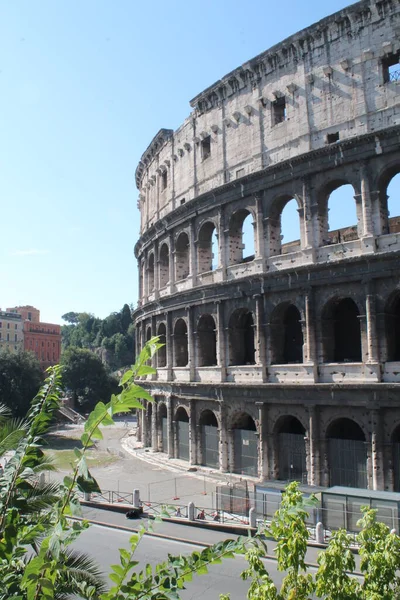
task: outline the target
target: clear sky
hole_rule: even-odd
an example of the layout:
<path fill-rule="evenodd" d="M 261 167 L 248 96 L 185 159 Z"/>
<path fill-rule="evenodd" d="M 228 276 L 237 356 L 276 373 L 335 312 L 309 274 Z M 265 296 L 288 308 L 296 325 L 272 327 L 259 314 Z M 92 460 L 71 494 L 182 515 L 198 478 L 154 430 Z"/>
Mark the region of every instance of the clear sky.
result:
<path fill-rule="evenodd" d="M 288 36 L 347 5 L 347 0 L 269 2 L 265 0 L 203 0 L 199 2 L 180 0 L 138 2 L 134 0 L 0 0 L 0 178 L 1 222 L 0 226 L 1 308 L 22 304 L 32 304 L 41 310 L 42 321 L 61 322 L 61 315 L 69 311 L 87 311 L 101 317 L 120 309 L 125 302 L 137 304 L 137 274 L 133 248 L 138 236 L 139 220 L 134 172 L 141 155 L 160 127 L 176 129 L 190 113 L 190 99 L 234 68 Z"/>

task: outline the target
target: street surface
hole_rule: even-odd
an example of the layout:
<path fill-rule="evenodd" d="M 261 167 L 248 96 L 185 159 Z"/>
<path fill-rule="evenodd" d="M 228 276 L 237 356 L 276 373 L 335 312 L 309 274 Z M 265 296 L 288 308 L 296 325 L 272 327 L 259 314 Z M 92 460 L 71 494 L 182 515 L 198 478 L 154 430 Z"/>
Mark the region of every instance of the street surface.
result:
<path fill-rule="evenodd" d="M 240 579 L 240 574 L 247 564 L 243 558 L 239 556 L 233 559 L 226 559 L 219 565 L 211 566 L 207 575 L 195 576 L 192 582 L 187 584 L 187 589 L 181 592 L 182 600 L 218 600 L 220 593 L 231 593 L 231 600 L 245 600 L 248 584 Z M 110 572 L 109 565 L 118 563 L 118 548 L 129 549 L 129 543 L 130 533 L 109 528 L 93 525 L 90 529 L 84 532 L 74 545 L 77 550 L 89 552 L 106 573 Z M 139 560 L 141 569 L 148 563 L 153 566 L 167 558 L 168 553 L 177 555 L 200 550 L 199 546 L 188 543 L 177 542 L 173 540 L 164 540 L 145 536 L 140 543 L 135 554 L 135 560 Z M 265 560 L 273 580 L 280 583 L 283 575 L 277 572 L 275 560 Z"/>

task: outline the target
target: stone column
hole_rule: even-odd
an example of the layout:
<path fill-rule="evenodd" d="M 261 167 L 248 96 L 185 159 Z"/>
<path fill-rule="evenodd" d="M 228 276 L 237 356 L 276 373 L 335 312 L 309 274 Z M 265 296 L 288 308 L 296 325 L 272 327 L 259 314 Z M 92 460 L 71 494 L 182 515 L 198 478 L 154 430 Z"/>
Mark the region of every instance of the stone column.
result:
<path fill-rule="evenodd" d="M 151 427 L 151 445 L 153 452 L 158 452 L 159 448 L 158 446 L 158 442 L 159 438 L 157 425 L 158 423 L 158 406 L 156 401 L 152 404 Z"/>
<path fill-rule="evenodd" d="M 269 406 L 261 402 L 257 402 L 256 404 L 258 408 L 259 418 L 258 416 L 259 425 L 258 463 L 258 473 L 261 481 L 269 480 L 269 449 L 268 445 L 269 429 Z"/>
<path fill-rule="evenodd" d="M 263 192 L 259 192 L 255 194 L 256 214 L 255 224 L 256 226 L 256 258 L 264 259 L 265 253 L 264 245 L 265 243 L 264 234 L 263 211 L 263 205 L 262 200 L 263 196 Z"/>
<path fill-rule="evenodd" d="M 189 427 L 189 461 L 190 465 L 194 465 L 198 464 L 197 442 L 198 438 L 197 434 L 196 419 L 196 413 L 195 400 L 191 399 L 190 402 Z"/>
<path fill-rule="evenodd" d="M 197 245 L 195 227 L 195 220 L 191 218 L 190 224 L 189 237 L 190 259 L 190 272 L 192 280 L 192 286 L 194 287 L 197 282 Z"/>
<path fill-rule="evenodd" d="M 159 264 L 159 249 L 158 240 L 155 240 L 154 245 L 154 295 L 155 299 L 159 298 L 160 281 Z"/>
<path fill-rule="evenodd" d="M 384 475 L 385 477 L 384 462 L 384 455 L 383 432 L 382 416 L 380 410 L 371 410 L 371 450 L 372 482 L 372 486 L 373 490 L 379 490 L 383 491 L 385 488 Z"/>
<path fill-rule="evenodd" d="M 221 300 L 216 302 L 217 308 L 217 363 L 220 367 L 221 381 L 226 381 L 226 350 L 225 341 L 224 318 L 224 304 Z"/>
<path fill-rule="evenodd" d="M 148 405 L 144 404 L 144 408 L 141 412 L 142 414 L 142 442 L 144 447 L 148 447 L 148 427 L 147 410 L 147 406 Z"/>
<path fill-rule="evenodd" d="M 142 263 L 143 262 L 138 259 L 137 263 L 138 265 L 138 277 L 139 275 L 138 296 L 139 300 L 138 304 L 142 306 L 143 300 L 144 291 L 143 288 L 143 270 Z"/>
<path fill-rule="evenodd" d="M 148 287 L 147 266 L 147 255 L 145 255 L 142 261 L 142 303 L 144 303 L 147 301 L 148 291 Z"/>
<path fill-rule="evenodd" d="M 305 363 L 313 366 L 313 378 L 314 382 L 318 382 L 318 369 L 316 353 L 315 326 L 314 301 L 314 290 L 308 290 L 305 295 L 305 334 L 304 355 L 303 359 Z"/>
<path fill-rule="evenodd" d="M 175 254 L 174 237 L 173 232 L 170 232 L 169 237 L 169 284 L 171 294 L 174 290 L 175 284 Z"/>
<path fill-rule="evenodd" d="M 308 417 L 309 421 L 308 432 L 308 466 L 307 464 L 308 472 L 308 485 L 320 485 L 320 456 L 319 423 L 319 413 L 318 408 L 314 406 L 310 406 L 308 409 Z"/>
<path fill-rule="evenodd" d="M 174 438 L 173 415 L 173 409 L 172 400 L 169 394 L 166 399 L 167 411 L 167 421 L 168 437 L 167 442 L 168 458 L 173 458 L 175 455 L 175 442 Z"/>
<path fill-rule="evenodd" d="M 156 322 L 156 316 L 152 316 L 151 319 L 151 333 L 152 337 L 155 337 L 157 333 L 156 332 L 157 327 Z M 154 354 L 151 361 L 151 366 L 156 369 L 157 367 L 157 356 L 158 355 Z M 156 373 L 151 376 L 152 380 L 156 380 L 157 378 L 157 373 Z"/>
<path fill-rule="evenodd" d="M 378 381 L 381 381 L 381 372 L 379 360 L 378 339 L 376 321 L 376 309 L 375 294 L 372 293 L 371 284 L 366 284 L 366 326 L 367 348 L 366 372 L 365 375 Z"/>
<path fill-rule="evenodd" d="M 303 229 L 304 249 L 309 249 L 314 248 L 315 244 L 314 235 L 313 218 L 311 206 L 312 202 L 311 192 L 310 181 L 309 177 L 304 177 L 302 181 L 303 187 L 302 195 L 303 197 Z"/>
<path fill-rule="evenodd" d="M 186 307 L 187 315 L 187 332 L 188 354 L 188 364 L 190 372 L 190 381 L 195 381 L 195 368 L 196 364 L 195 349 L 194 335 L 193 318 L 193 308 L 190 306 Z"/>
<path fill-rule="evenodd" d="M 141 323 L 141 328 L 142 330 L 141 334 L 142 348 L 140 349 L 143 349 L 147 340 L 146 337 L 146 324 L 144 319 Z"/>
<path fill-rule="evenodd" d="M 166 356 L 167 376 L 167 380 L 170 381 L 172 380 L 173 368 L 173 340 L 174 340 L 173 336 L 172 321 L 172 313 L 168 312 L 166 315 Z"/>
<path fill-rule="evenodd" d="M 255 315 L 256 319 L 256 333 L 255 342 L 256 353 L 255 360 L 256 364 L 262 366 L 262 381 L 265 382 L 266 380 L 266 373 L 265 338 L 265 333 L 263 325 L 263 297 L 259 294 L 254 296 L 256 303 L 256 311 Z"/>
<path fill-rule="evenodd" d="M 226 221 L 225 211 L 222 205 L 219 210 L 219 239 L 219 257 L 220 265 L 222 272 L 222 279 L 226 281 L 226 269 L 229 263 L 228 253 L 229 249 L 229 228 L 227 228 Z"/>
<path fill-rule="evenodd" d="M 228 461 L 228 445 L 227 426 L 226 407 L 223 401 L 221 399 L 219 406 L 219 464 L 221 472 L 226 472 L 229 470 Z"/>
<path fill-rule="evenodd" d="M 372 209 L 369 176 L 368 164 L 365 160 L 361 165 L 360 172 L 361 201 L 362 203 L 362 236 L 373 236 Z"/>

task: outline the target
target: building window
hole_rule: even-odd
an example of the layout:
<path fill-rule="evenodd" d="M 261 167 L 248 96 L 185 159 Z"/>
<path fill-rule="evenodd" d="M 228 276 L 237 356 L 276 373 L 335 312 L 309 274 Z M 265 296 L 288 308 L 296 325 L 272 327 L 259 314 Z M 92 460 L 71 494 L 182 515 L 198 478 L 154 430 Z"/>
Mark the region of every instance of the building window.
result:
<path fill-rule="evenodd" d="M 284 96 L 278 98 L 272 103 L 273 117 L 273 125 L 279 124 L 287 119 L 286 106 L 286 102 Z"/>
<path fill-rule="evenodd" d="M 161 189 L 162 191 L 166 189 L 168 184 L 168 174 L 167 170 L 164 170 L 161 175 Z"/>
<path fill-rule="evenodd" d="M 16 331 L 18 328 L 18 324 L 14 324 L 16 325 L 14 327 Z"/>
<path fill-rule="evenodd" d="M 2 333 L 0 331 L 0 341 L 2 338 Z"/>
<path fill-rule="evenodd" d="M 28 312 L 28 320 L 31 321 L 32 319 L 32 313 L 30 312 Z"/>
<path fill-rule="evenodd" d="M 384 83 L 393 82 L 400 82 L 400 72 L 399 53 L 395 54 L 391 54 L 386 57 L 382 60 L 383 75 Z"/>
<path fill-rule="evenodd" d="M 339 141 L 339 132 L 334 132 L 336 133 L 331 133 L 327 134 L 326 138 L 327 144 L 331 144 Z"/>
<path fill-rule="evenodd" d="M 2 328 L 2 322 L 0 320 L 0 328 Z"/>
<path fill-rule="evenodd" d="M 212 137 L 208 136 L 201 141 L 201 152 L 202 160 L 206 160 L 211 154 L 211 138 Z"/>
<path fill-rule="evenodd" d="M 10 335 L 11 334 L 7 333 L 7 341 L 10 341 Z"/>
<path fill-rule="evenodd" d="M 180 202 L 181 205 L 185 204 L 185 198 L 182 198 Z"/>
<path fill-rule="evenodd" d="M 10 323 L 7 323 L 7 329 L 10 329 Z"/>
<path fill-rule="evenodd" d="M 17 334 L 15 334 L 14 339 L 15 342 L 19 341 L 17 339 Z"/>

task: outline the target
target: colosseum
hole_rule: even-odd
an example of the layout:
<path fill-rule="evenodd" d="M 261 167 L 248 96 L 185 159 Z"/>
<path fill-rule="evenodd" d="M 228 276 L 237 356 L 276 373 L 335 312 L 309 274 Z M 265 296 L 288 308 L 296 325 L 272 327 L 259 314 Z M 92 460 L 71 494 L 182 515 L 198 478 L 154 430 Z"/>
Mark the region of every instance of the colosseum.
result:
<path fill-rule="evenodd" d="M 192 111 L 177 131 L 161 129 L 144 152 L 135 172 L 142 229 L 134 250 L 139 264 L 139 301 L 134 313 L 138 350 L 150 337 L 158 335 L 166 344 L 153 360 L 158 372 L 141 382 L 156 400 L 140 416 L 140 435 L 145 446 L 195 465 L 243 475 L 254 481 L 298 481 L 311 486 L 339 485 L 400 492 L 400 217 L 400 200 L 389 195 L 392 181 L 400 171 L 400 0 L 362 0 L 289 37 L 217 81 L 190 101 Z M 290 204 L 296 208 L 292 222 L 299 234 L 289 241 L 283 233 L 283 215 Z M 354 221 L 344 228 L 329 226 L 334 211 L 354 211 Z M 342 191 L 338 206 L 333 200 Z"/>

